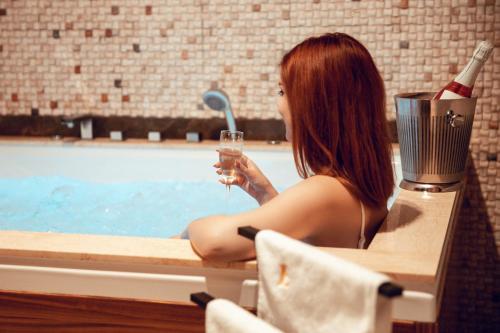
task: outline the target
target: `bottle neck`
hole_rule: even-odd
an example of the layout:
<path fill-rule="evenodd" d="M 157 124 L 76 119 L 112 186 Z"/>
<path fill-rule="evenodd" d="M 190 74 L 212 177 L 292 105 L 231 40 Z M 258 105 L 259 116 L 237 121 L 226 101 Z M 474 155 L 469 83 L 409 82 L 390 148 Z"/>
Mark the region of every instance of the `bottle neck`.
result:
<path fill-rule="evenodd" d="M 464 68 L 457 76 L 454 81 L 468 87 L 472 87 L 484 63 L 484 62 L 474 57 L 473 57 Z"/>

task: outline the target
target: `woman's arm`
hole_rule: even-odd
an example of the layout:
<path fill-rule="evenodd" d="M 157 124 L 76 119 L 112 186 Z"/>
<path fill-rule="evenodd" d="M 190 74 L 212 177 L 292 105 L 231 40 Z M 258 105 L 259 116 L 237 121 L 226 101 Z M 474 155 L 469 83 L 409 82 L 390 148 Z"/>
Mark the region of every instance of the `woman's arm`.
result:
<path fill-rule="evenodd" d="M 321 176 L 315 176 L 304 180 L 275 197 L 260 207 L 253 210 L 234 215 L 224 216 L 212 216 L 196 220 L 188 226 L 189 236 L 194 250 L 202 257 L 209 260 L 229 261 L 255 258 L 254 243 L 237 234 L 237 227 L 249 225 L 259 229 L 271 229 L 297 239 L 302 239 L 313 234 L 326 223 L 335 223 L 332 219 L 334 212 L 342 208 L 342 200 L 337 200 L 343 196 L 351 196 L 347 191 L 338 181 L 331 177 Z"/>

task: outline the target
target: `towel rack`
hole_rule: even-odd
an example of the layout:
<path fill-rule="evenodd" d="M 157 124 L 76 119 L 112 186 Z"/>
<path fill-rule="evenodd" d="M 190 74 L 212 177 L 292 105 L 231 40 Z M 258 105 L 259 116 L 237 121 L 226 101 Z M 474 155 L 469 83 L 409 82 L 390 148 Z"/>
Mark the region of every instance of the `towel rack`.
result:
<path fill-rule="evenodd" d="M 390 298 L 402 295 L 403 291 L 403 287 L 400 286 L 391 282 L 385 282 L 380 285 L 378 289 L 378 293 L 386 297 Z M 237 227 L 238 234 L 249 239 L 254 241 L 257 234 L 260 230 L 251 226 Z"/>

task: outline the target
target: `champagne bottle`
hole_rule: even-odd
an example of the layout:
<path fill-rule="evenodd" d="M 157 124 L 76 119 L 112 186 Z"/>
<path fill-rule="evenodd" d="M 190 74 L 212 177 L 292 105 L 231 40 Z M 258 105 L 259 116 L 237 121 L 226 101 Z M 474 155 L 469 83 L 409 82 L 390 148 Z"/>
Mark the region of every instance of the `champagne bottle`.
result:
<path fill-rule="evenodd" d="M 463 70 L 458 74 L 454 80 L 449 83 L 433 97 L 434 100 L 445 99 L 453 99 L 470 98 L 472 94 L 472 90 L 476 79 L 481 69 L 493 50 L 493 45 L 487 41 L 481 41 L 475 50 L 472 57 Z"/>

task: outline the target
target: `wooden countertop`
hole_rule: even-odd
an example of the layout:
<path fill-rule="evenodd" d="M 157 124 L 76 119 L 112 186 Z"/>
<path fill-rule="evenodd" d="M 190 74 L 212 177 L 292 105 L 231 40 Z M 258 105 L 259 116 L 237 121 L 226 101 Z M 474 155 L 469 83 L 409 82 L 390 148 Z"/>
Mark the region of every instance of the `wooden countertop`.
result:
<path fill-rule="evenodd" d="M 384 223 L 367 250 L 334 248 L 320 248 L 325 251 L 389 275 L 406 287 L 416 290 L 430 292 L 439 297 L 443 288 L 446 265 L 455 219 L 459 206 L 462 191 L 443 193 L 430 193 L 401 190 Z M 42 258 L 120 263 L 132 263 L 154 265 L 167 265 L 193 267 L 225 268 L 255 271 L 257 266 L 255 261 L 224 263 L 202 261 L 193 251 L 188 240 L 111 236 L 5 231 L 0 231 L 0 257 Z M 76 145 L 135 145 L 157 147 L 184 147 L 197 144 L 187 144 L 180 140 L 145 144 L 145 140 L 128 140 L 122 143 L 110 143 L 106 138 L 90 141 L 75 141 Z M 63 144 L 68 141 L 55 142 L 46 138 L 34 138 L 24 139 L 0 137 L 0 143 L 30 143 Z M 275 147 L 267 143 L 246 143 L 246 146 L 267 149 L 291 149 L 287 143 Z M 200 144 L 207 146 L 217 144 L 209 141 Z"/>

